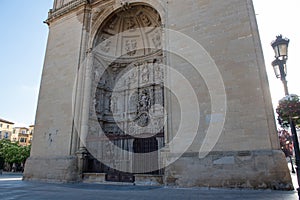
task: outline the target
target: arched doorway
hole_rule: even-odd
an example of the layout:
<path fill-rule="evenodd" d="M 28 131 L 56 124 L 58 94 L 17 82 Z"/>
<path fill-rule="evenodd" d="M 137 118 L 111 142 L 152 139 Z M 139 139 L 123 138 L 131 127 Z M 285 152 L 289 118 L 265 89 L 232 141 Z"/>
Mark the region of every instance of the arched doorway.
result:
<path fill-rule="evenodd" d="M 164 89 L 163 85 L 164 75 L 163 60 L 162 43 L 161 20 L 159 15 L 154 9 L 149 6 L 143 5 L 132 5 L 125 9 L 119 10 L 113 13 L 103 24 L 99 30 L 95 40 L 94 48 L 96 55 L 94 66 L 95 77 L 93 83 L 95 90 L 92 99 L 96 115 L 97 121 L 101 128 L 99 132 L 94 133 L 99 140 L 87 141 L 88 150 L 93 149 L 87 164 L 86 172 L 97 172 L 106 173 L 106 181 L 134 182 L 134 173 L 159 173 L 159 154 L 157 151 L 164 146 Z M 143 154 L 150 151 L 155 153 L 150 157 Z M 90 130 L 95 128 L 90 123 Z M 116 147 L 124 151 L 116 151 Z M 131 152 L 132 154 L 128 154 L 125 152 Z"/>

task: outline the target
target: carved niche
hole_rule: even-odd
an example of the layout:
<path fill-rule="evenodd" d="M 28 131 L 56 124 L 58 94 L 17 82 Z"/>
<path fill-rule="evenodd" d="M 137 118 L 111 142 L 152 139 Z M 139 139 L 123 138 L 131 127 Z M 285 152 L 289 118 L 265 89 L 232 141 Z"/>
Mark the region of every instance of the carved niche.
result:
<path fill-rule="evenodd" d="M 90 126 L 89 128 L 91 136 L 86 145 L 93 155 L 97 155 L 97 159 L 104 161 L 106 165 L 111 166 L 118 165 L 117 162 L 128 168 L 133 167 L 132 158 L 125 154 L 118 157 L 110 145 L 115 145 L 129 152 L 133 152 L 134 141 L 138 138 L 153 138 L 159 142 L 159 149 L 163 147 L 164 133 L 164 89 L 163 84 L 164 76 L 163 59 L 161 47 L 161 20 L 159 14 L 152 8 L 148 6 L 138 5 L 131 5 L 126 9 L 121 9 L 110 16 L 103 24 L 100 28 L 95 39 L 93 51 L 97 60 L 97 64 L 94 64 L 94 71 L 93 90 L 91 102 L 95 113 L 90 114 Z M 94 126 L 97 121 L 100 126 Z"/>
<path fill-rule="evenodd" d="M 103 131 L 107 135 L 115 136 L 118 135 L 129 135 L 131 136 L 153 132 L 159 129 L 159 126 L 163 126 L 163 94 L 163 82 L 164 74 L 162 65 L 161 34 L 161 20 L 159 14 L 152 7 L 141 5 L 131 5 L 126 9 L 121 9 L 110 16 L 103 24 L 99 30 L 94 44 L 96 53 L 107 65 L 104 64 L 100 70 L 105 73 L 95 72 L 95 84 L 97 87 L 93 102 L 97 117 Z"/>
<path fill-rule="evenodd" d="M 161 50 L 161 32 L 161 20 L 159 14 L 152 8 L 148 6 L 130 6 L 130 9 L 126 10 L 121 10 L 115 13 L 108 18 L 104 24 L 100 29 L 95 40 L 95 46 L 97 51 L 101 54 L 105 56 L 117 58 L 121 57 L 124 58 L 128 58 L 145 56 Z"/>

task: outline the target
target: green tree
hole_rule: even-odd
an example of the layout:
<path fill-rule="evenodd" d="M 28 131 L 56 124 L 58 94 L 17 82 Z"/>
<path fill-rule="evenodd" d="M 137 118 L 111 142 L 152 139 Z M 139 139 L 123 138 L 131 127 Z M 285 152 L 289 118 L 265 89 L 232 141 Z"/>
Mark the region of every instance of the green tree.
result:
<path fill-rule="evenodd" d="M 10 164 L 11 167 L 14 164 L 12 163 L 20 164 L 24 164 L 27 158 L 29 157 L 30 153 L 30 146 L 19 146 L 18 143 L 12 143 L 11 141 L 7 140 L 0 140 L 0 157 L 2 157 L 6 163 Z"/>
<path fill-rule="evenodd" d="M 25 162 L 30 155 L 31 146 L 21 146 L 19 150 L 19 161 L 24 164 L 25 164 Z"/>

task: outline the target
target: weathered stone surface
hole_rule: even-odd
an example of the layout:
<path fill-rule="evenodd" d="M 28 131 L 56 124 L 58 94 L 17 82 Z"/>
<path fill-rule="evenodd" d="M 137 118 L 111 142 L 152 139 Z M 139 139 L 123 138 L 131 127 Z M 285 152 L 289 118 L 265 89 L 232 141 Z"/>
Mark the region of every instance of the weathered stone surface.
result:
<path fill-rule="evenodd" d="M 158 186 L 163 185 L 163 176 L 156 175 L 158 176 L 152 175 L 140 174 L 136 174 L 135 177 L 135 185 L 145 185 Z"/>
<path fill-rule="evenodd" d="M 31 156 L 26 162 L 26 166 L 23 179 L 26 180 L 36 181 L 57 182 L 77 182 L 81 179 L 78 175 L 77 161 L 77 157 L 73 156 L 57 157 L 50 157 L 52 156 L 44 157 L 35 157 Z"/>
<path fill-rule="evenodd" d="M 103 183 L 105 182 L 105 178 L 106 174 L 104 173 L 84 173 L 83 180 L 84 183 Z"/>
<path fill-rule="evenodd" d="M 235 164 L 235 161 L 233 156 L 226 156 L 228 157 L 223 157 L 219 159 L 213 161 L 213 164 L 216 165 L 231 165 Z"/>
<path fill-rule="evenodd" d="M 209 155 L 202 159 L 195 157 L 187 156 L 189 157 L 184 156 L 167 168 L 165 176 L 165 184 L 169 185 L 173 185 L 193 187 L 197 186 L 204 187 L 223 187 L 244 188 L 265 189 L 269 188 L 276 189 L 289 190 L 293 188 L 293 187 L 290 181 L 290 175 L 286 173 L 285 160 L 283 159 L 283 153 L 279 150 L 268 151 L 264 150 L 265 151 L 253 151 L 249 152 L 251 155 L 244 159 L 244 156 L 240 156 L 240 152 L 211 152 Z"/>

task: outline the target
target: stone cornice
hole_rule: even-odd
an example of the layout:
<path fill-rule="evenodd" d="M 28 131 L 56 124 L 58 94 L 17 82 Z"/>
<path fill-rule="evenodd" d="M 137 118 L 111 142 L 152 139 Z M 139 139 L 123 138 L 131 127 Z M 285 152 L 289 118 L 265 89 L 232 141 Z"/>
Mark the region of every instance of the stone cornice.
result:
<path fill-rule="evenodd" d="M 48 19 L 45 21 L 44 22 L 49 25 L 50 22 L 57 18 L 58 18 L 63 15 L 83 5 L 90 3 L 90 0 L 74 0 L 70 2 L 57 9 L 50 9 L 49 13 L 48 14 Z"/>

